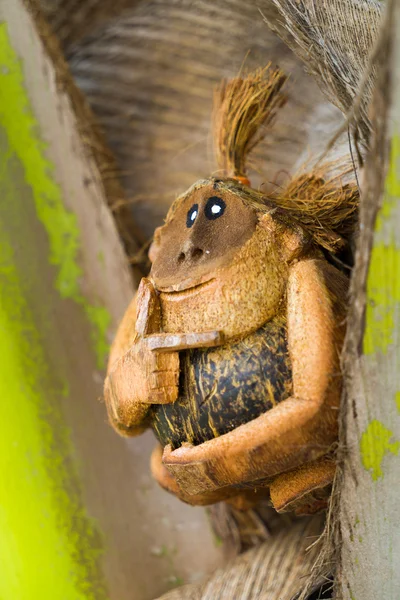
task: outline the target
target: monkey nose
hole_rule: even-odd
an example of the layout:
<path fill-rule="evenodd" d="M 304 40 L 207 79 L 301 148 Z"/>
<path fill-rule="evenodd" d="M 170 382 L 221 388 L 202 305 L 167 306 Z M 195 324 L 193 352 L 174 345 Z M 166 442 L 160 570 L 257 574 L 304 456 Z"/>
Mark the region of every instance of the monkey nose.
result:
<path fill-rule="evenodd" d="M 186 262 L 194 263 L 199 261 L 203 257 L 204 253 L 200 247 L 191 245 L 183 249 L 178 256 L 177 260 L 179 264 Z"/>

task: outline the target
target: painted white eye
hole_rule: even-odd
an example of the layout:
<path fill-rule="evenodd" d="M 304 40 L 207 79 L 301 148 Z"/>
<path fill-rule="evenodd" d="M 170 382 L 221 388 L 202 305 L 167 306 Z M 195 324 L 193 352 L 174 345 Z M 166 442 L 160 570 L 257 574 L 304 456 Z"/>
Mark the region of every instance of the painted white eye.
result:
<path fill-rule="evenodd" d="M 187 214 L 186 223 L 187 228 L 193 227 L 192 226 L 198 215 L 198 204 L 194 204 L 190 209 Z"/>
<path fill-rule="evenodd" d="M 222 198 L 214 196 L 208 199 L 204 210 L 206 218 L 210 220 L 214 220 L 220 217 L 224 214 L 226 208 L 226 204 Z"/>

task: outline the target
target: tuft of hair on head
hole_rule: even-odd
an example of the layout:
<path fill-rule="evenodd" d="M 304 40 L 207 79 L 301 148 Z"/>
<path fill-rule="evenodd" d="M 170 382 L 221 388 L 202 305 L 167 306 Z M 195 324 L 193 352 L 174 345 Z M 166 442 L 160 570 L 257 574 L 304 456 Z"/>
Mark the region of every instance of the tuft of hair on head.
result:
<path fill-rule="evenodd" d="M 348 240 L 354 233 L 358 216 L 359 202 L 359 190 L 354 182 L 343 183 L 351 169 L 339 169 L 339 174 L 330 175 L 332 168 L 337 167 L 336 162 L 313 168 L 310 172 L 300 172 L 295 175 L 282 187 L 277 188 L 269 198 L 277 206 L 289 214 L 309 232 L 316 243 L 330 252 L 335 253 L 347 244 Z"/>
<path fill-rule="evenodd" d="M 266 126 L 270 125 L 278 109 L 286 103 L 286 99 L 281 90 L 287 78 L 279 68 L 271 68 L 270 64 L 263 68 L 260 68 L 244 76 L 239 76 L 230 80 L 224 80 L 215 91 L 214 98 L 214 113 L 213 124 L 215 151 L 218 167 L 224 171 L 225 176 L 235 178 L 243 183 L 248 183 L 246 175 L 246 162 L 249 154 L 258 143 L 265 137 L 267 130 Z"/>

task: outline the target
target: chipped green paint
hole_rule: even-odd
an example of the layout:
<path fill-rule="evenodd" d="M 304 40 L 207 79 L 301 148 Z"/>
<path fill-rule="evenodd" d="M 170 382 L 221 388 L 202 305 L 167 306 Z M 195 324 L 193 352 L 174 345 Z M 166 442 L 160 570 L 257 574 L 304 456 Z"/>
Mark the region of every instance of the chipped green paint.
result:
<path fill-rule="evenodd" d="M 92 342 L 96 352 L 98 368 L 103 368 L 108 351 L 106 334 L 110 321 L 110 316 L 104 307 L 91 305 L 80 291 L 80 280 L 83 274 L 78 262 L 80 246 L 80 234 L 76 215 L 68 211 L 64 207 L 60 188 L 54 179 L 54 168 L 46 157 L 46 144 L 41 140 L 37 123 L 30 107 L 29 101 L 24 85 L 24 78 L 20 62 L 11 45 L 5 23 L 0 23 L 0 124 L 6 129 L 11 151 L 19 158 L 24 167 L 26 181 L 33 191 L 37 215 L 46 230 L 49 241 L 49 261 L 57 268 L 56 287 L 62 298 L 70 299 L 82 306 L 91 324 Z"/>
<path fill-rule="evenodd" d="M 385 354 L 394 341 L 396 324 L 395 319 L 396 309 L 400 309 L 400 279 L 398 275 L 400 271 L 400 251 L 394 239 L 384 243 L 375 241 L 372 251 L 367 283 L 366 319 L 363 346 L 363 354 L 370 355 L 378 351 Z M 391 217 L 393 211 L 400 201 L 400 136 L 394 135 L 392 139 L 389 168 L 385 184 L 385 192 L 382 206 L 378 214 L 375 227 L 375 233 L 381 233 L 385 224 Z"/>
<path fill-rule="evenodd" d="M 363 467 L 370 472 L 373 480 L 375 481 L 381 477 L 383 477 L 382 464 L 384 457 L 387 453 L 391 453 L 397 455 L 400 449 L 400 441 L 390 442 L 393 432 L 388 429 L 378 420 L 373 420 L 368 426 L 361 437 L 360 444 L 360 449 Z"/>

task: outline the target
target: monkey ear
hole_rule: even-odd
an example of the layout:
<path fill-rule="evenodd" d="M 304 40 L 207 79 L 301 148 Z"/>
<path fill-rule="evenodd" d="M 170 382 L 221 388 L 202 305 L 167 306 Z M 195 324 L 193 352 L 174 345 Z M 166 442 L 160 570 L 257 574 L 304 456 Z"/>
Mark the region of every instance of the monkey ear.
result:
<path fill-rule="evenodd" d="M 281 239 L 282 241 L 281 246 L 281 250 L 285 261 L 289 263 L 298 258 L 301 254 L 307 244 L 307 236 L 299 229 L 286 227 L 282 228 Z"/>
<path fill-rule="evenodd" d="M 157 255 L 160 247 L 162 226 L 155 228 L 153 239 L 148 251 L 148 256 L 152 264 L 156 258 Z"/>
<path fill-rule="evenodd" d="M 307 244 L 308 240 L 307 236 L 301 228 L 296 226 L 290 227 L 279 221 L 273 217 L 273 210 L 272 212 L 263 214 L 259 219 L 259 224 L 273 235 L 280 248 L 283 260 L 284 260 L 288 263 L 297 258 L 301 253 Z"/>

